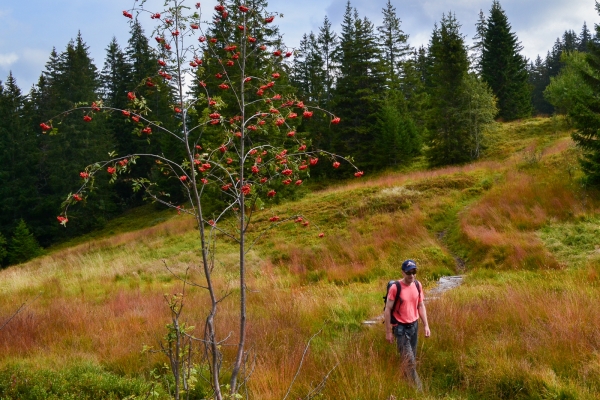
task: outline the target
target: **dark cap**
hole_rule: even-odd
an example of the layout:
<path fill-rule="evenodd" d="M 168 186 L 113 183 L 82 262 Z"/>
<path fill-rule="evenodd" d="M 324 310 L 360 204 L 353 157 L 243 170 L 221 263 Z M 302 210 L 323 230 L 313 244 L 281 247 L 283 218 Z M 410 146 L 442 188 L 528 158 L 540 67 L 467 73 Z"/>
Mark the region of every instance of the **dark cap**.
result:
<path fill-rule="evenodd" d="M 405 260 L 402 264 L 402 271 L 406 272 L 417 268 L 417 266 L 414 260 L 408 259 L 409 260 Z"/>

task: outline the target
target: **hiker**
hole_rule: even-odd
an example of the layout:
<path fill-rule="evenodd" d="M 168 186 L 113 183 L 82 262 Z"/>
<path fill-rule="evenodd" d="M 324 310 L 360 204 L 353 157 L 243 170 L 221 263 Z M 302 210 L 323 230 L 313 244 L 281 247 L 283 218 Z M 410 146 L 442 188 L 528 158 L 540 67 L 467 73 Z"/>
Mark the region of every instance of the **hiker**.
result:
<path fill-rule="evenodd" d="M 419 316 L 423 322 L 425 337 L 430 337 L 430 332 L 421 284 L 416 280 L 417 266 L 414 260 L 405 260 L 402 265 L 403 278 L 388 285 L 388 291 L 384 313 L 386 332 L 386 339 L 392 344 L 395 336 L 398 351 L 401 356 L 403 370 L 418 390 L 422 390 L 421 382 L 416 370 L 416 360 L 418 325 Z M 397 288 L 400 288 L 400 295 L 396 302 Z"/>

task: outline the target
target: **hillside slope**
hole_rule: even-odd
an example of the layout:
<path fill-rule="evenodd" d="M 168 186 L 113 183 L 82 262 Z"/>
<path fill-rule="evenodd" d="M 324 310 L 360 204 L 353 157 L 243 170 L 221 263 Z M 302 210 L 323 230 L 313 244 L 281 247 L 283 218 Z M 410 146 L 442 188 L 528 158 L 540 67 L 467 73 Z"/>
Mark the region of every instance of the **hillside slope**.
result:
<path fill-rule="evenodd" d="M 600 333 L 596 326 L 600 311 L 594 305 L 600 294 L 600 195 L 580 185 L 576 151 L 562 120 L 532 119 L 499 125 L 489 136 L 484 159 L 468 165 L 426 170 L 418 167 L 347 182 L 305 195 L 301 200 L 270 206 L 256 213 L 256 229 L 250 236 L 259 239 L 249 253 L 249 367 L 254 371 L 247 385 L 251 399 L 282 399 L 290 386 L 293 398 L 303 398 L 323 382 L 322 399 L 385 399 L 390 397 L 449 398 L 593 398 L 600 390 Z M 182 215 L 168 214 L 154 215 L 150 207 L 99 232 L 92 239 L 56 249 L 28 263 L 0 271 L 0 321 L 6 321 L 24 301 L 28 304 L 0 332 L 0 398 L 24 398 L 32 390 L 26 379 L 49 398 L 53 389 L 73 393 L 83 373 L 94 391 L 87 398 L 123 398 L 123 393 L 144 395 L 155 381 L 158 398 L 164 395 L 165 356 L 142 348 L 156 345 L 170 319 L 164 293 L 180 293 L 185 272 L 200 286 L 187 286 L 185 318 L 201 336 L 207 294 L 203 291 L 193 221 Z M 381 313 L 385 282 L 399 276 L 398 267 L 405 258 L 415 259 L 426 292 L 441 275 L 466 274 L 463 286 L 428 304 L 432 337 L 419 343 L 420 371 L 427 391 L 417 395 L 405 384 L 397 368 L 394 347 L 385 342 L 383 328 L 362 325 L 362 321 Z M 223 297 L 217 327 L 234 344 L 236 335 L 227 323 L 237 315 L 235 249 L 223 238 L 219 244 L 215 283 Z M 272 215 L 294 217 L 263 232 Z M 191 398 L 204 398 L 205 387 L 200 379 Z M 308 226 L 293 222 L 300 215 Z"/>

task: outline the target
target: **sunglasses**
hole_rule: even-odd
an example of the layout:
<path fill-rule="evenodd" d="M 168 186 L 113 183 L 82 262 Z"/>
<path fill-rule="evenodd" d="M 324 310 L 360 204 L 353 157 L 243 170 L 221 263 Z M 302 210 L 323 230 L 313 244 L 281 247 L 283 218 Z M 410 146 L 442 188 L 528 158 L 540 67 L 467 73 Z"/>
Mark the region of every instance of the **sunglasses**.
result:
<path fill-rule="evenodd" d="M 415 275 L 417 272 L 417 270 L 415 269 L 413 269 L 404 273 L 407 275 Z"/>

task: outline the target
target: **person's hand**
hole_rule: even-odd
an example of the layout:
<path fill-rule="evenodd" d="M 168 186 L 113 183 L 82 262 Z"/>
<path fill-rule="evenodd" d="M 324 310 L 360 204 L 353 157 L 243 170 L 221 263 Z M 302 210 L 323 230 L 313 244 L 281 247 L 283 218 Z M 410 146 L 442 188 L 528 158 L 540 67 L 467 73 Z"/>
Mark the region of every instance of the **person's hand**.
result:
<path fill-rule="evenodd" d="M 425 332 L 425 337 L 430 337 L 431 333 L 429 328 L 428 326 L 424 328 Z"/>
<path fill-rule="evenodd" d="M 386 332 L 386 340 L 391 343 L 393 344 L 394 342 L 394 336 L 392 332 L 390 331 L 391 332 Z"/>

